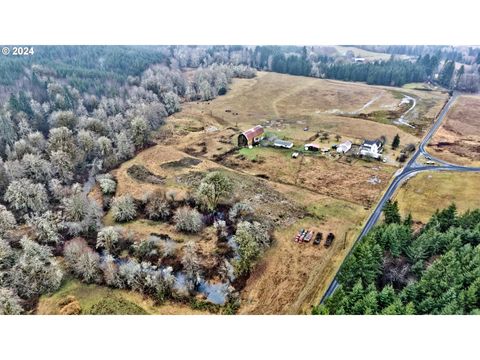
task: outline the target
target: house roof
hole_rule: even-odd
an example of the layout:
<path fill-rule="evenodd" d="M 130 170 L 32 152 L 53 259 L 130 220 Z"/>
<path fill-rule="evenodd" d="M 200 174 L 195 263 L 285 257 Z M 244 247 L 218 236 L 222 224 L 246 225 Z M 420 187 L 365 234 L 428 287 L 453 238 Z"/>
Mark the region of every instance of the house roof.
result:
<path fill-rule="evenodd" d="M 349 147 L 353 144 L 352 143 L 351 141 L 345 141 L 345 142 L 338 145 L 338 147 Z"/>
<path fill-rule="evenodd" d="M 258 125 L 242 133 L 248 140 L 251 140 L 257 137 L 258 137 L 264 133 L 264 130 L 262 126 L 260 125 Z"/>
<path fill-rule="evenodd" d="M 320 145 L 315 143 L 310 143 L 303 145 L 306 147 L 312 147 L 320 149 Z"/>
<path fill-rule="evenodd" d="M 383 143 L 379 140 L 378 139 L 374 140 L 364 140 L 363 144 L 361 145 L 371 147 L 373 145 L 381 146 L 382 144 Z"/>

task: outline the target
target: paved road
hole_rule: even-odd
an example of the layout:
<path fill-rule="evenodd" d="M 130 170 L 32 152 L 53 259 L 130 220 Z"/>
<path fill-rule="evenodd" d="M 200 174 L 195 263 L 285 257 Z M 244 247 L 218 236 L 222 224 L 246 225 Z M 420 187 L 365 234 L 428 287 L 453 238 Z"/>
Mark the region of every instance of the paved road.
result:
<path fill-rule="evenodd" d="M 368 233 L 378 220 L 386 203 L 393 195 L 399 186 L 407 179 L 420 172 L 427 171 L 447 171 L 470 172 L 480 172 L 480 167 L 472 167 L 455 165 L 436 158 L 428 154 L 425 147 L 438 129 L 452 105 L 458 97 L 459 93 L 454 93 L 439 114 L 437 119 L 421 142 L 417 149 L 409 161 L 402 170 L 397 173 L 370 216 L 352 248 L 345 258 L 344 262 L 351 253 L 356 244 Z M 336 274 L 334 279 L 325 293 L 321 301 L 323 303 L 325 299 L 332 295 L 339 285 L 337 280 L 337 276 L 343 265 L 343 263 Z M 417 161 L 421 155 L 426 156 L 439 165 L 427 165 L 419 164 Z"/>

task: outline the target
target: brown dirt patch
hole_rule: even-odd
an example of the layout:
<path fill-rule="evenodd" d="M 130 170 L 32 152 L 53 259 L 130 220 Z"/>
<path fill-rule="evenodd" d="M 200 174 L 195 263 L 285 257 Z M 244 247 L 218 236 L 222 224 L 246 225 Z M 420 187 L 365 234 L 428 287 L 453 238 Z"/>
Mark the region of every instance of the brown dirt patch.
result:
<path fill-rule="evenodd" d="M 427 149 L 434 155 L 447 161 L 463 165 L 475 165 L 480 166 L 480 96 L 461 95 L 457 100 L 450 110 L 444 123 L 434 136 Z"/>

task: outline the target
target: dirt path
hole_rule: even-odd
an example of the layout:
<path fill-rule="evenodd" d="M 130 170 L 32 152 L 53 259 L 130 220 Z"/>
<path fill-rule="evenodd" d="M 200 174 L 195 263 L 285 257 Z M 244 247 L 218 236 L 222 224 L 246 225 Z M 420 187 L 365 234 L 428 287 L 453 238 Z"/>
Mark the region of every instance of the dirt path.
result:
<path fill-rule="evenodd" d="M 403 98 L 413 102 L 412 106 L 397 120 L 397 123 L 413 128 L 416 128 L 407 121 L 405 119 L 406 116 L 413 111 L 417 104 L 417 100 L 411 96 L 405 95 L 405 98 Z"/>

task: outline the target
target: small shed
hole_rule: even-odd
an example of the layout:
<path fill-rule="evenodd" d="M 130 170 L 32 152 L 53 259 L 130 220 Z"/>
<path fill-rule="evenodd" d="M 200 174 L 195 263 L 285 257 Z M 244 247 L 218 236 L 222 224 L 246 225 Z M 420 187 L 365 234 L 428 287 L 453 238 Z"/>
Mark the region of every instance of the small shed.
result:
<path fill-rule="evenodd" d="M 273 145 L 276 147 L 290 149 L 293 147 L 293 143 L 289 141 L 286 141 L 278 139 L 274 141 Z"/>
<path fill-rule="evenodd" d="M 346 141 L 346 142 L 339 144 L 336 149 L 337 153 L 344 153 L 348 152 L 351 148 L 352 146 L 352 142 L 350 141 Z"/>
<path fill-rule="evenodd" d="M 310 144 L 305 144 L 304 149 L 305 147 L 305 151 L 319 151 L 320 149 L 320 145 L 315 143 L 308 143 Z"/>
<path fill-rule="evenodd" d="M 238 146 L 241 147 L 245 147 L 258 144 L 260 140 L 262 140 L 264 136 L 264 130 L 262 126 L 258 125 L 244 132 L 238 136 Z"/>

